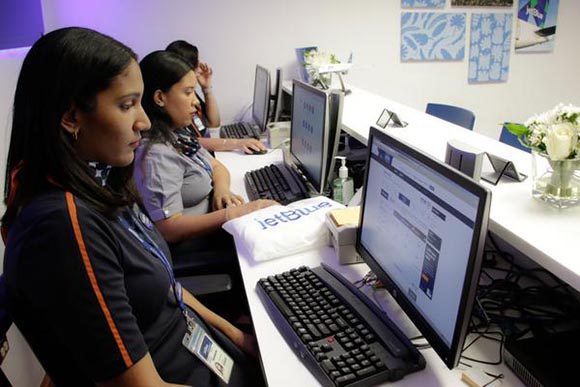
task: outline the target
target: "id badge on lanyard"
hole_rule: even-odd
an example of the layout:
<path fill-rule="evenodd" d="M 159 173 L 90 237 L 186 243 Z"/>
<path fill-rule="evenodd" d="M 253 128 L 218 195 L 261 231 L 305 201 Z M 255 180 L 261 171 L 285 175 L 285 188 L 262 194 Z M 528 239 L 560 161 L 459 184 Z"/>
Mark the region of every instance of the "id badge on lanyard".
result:
<path fill-rule="evenodd" d="M 203 328 L 190 318 L 187 318 L 188 322 L 188 329 L 181 343 L 193 354 L 197 357 L 227 384 L 230 379 L 234 364 L 233 359 L 207 334 Z"/>
<path fill-rule="evenodd" d="M 188 315 L 187 309 L 183 301 L 183 294 L 181 284 L 175 280 L 170 263 L 165 255 L 152 238 L 148 235 L 143 226 L 144 222 L 131 211 L 129 216 L 134 227 L 122 216 L 118 217 L 119 221 L 128 231 L 131 235 L 140 242 L 142 246 L 154 256 L 161 261 L 170 279 L 171 285 L 177 302 L 186 320 L 187 326 L 187 331 L 184 336 L 182 343 L 189 351 L 197 357 L 227 384 L 229 382 L 234 364 L 233 360 L 207 333 L 193 318 Z"/>

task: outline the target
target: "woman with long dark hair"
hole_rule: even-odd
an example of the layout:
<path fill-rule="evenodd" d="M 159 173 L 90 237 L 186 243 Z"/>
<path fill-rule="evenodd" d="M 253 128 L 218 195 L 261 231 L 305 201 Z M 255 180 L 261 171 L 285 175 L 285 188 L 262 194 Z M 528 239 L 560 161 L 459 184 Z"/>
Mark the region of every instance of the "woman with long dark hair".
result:
<path fill-rule="evenodd" d="M 230 176 L 226 167 L 210 155 L 199 143 L 195 135 L 188 127 L 195 112 L 197 100 L 195 93 L 197 78 L 191 66 L 177 54 L 165 51 L 157 51 L 147 55 L 140 63 L 145 86 L 143 98 L 143 106 L 151 120 L 152 126 L 136 153 L 135 176 L 138 188 L 143 198 L 145 208 L 165 239 L 171 243 L 195 240 L 198 246 L 210 249 L 213 244 L 207 241 L 213 238 L 215 248 L 223 247 L 228 234 L 221 232 L 221 227 L 226 221 L 276 203 L 269 200 L 261 200 L 245 203 L 242 198 L 230 191 Z"/>
<path fill-rule="evenodd" d="M 205 126 L 214 127 L 219 127 L 221 122 L 217 100 L 214 94 L 213 87 L 213 70 L 207 63 L 199 61 L 199 52 L 197 47 L 183 40 L 175 40 L 166 47 L 166 51 L 172 52 L 182 57 L 191 67 L 195 72 L 203 97 L 195 91 L 196 96 L 199 102 L 197 106 L 197 113 L 194 117 L 191 126 L 199 137 L 198 140 L 203 147 L 210 151 L 221 151 L 240 150 L 250 154 L 266 150 L 265 146 L 258 140 L 251 138 L 234 139 L 214 138 L 208 137 L 208 132 Z"/>
<path fill-rule="evenodd" d="M 4 268 L 10 314 L 53 382 L 58 386 L 162 386 L 171 383 L 204 385 L 243 385 L 251 379 L 245 358 L 237 348 L 254 353 L 253 339 L 203 306 L 176 281 L 172 273 L 171 256 L 165 242 L 142 211 L 132 179 L 134 152 L 150 123 L 141 105 L 143 83 L 136 56 L 128 47 L 105 35 L 84 28 L 65 28 L 48 33 L 35 43 L 24 60 L 16 89 L 11 137 L 6 174 L 5 202 L 8 208 L 2 219 L 2 232 L 6 245 Z M 192 337 L 201 337 L 223 355 L 221 364 L 210 364 L 196 354 Z"/>

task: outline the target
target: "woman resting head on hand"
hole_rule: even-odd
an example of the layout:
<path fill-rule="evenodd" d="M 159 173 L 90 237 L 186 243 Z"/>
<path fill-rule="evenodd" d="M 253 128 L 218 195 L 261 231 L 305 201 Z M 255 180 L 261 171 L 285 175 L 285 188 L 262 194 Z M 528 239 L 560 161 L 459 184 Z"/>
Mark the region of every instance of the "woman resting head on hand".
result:
<path fill-rule="evenodd" d="M 190 43 L 183 40 L 177 40 L 166 46 L 166 51 L 171 52 L 178 55 L 187 62 L 194 71 L 197 77 L 198 84 L 203 94 L 203 101 L 196 92 L 196 95 L 199 101 L 197 108 L 197 115 L 199 119 L 194 118 L 191 124 L 198 133 L 198 140 L 203 147 L 210 151 L 221 151 L 240 150 L 248 154 L 254 154 L 255 152 L 266 151 L 266 147 L 258 140 L 252 138 L 234 139 L 228 139 L 204 137 L 202 133 L 206 130 L 206 126 L 216 128 L 220 126 L 221 122 L 217 100 L 213 91 L 213 69 L 206 63 L 200 62 L 198 48 Z"/>

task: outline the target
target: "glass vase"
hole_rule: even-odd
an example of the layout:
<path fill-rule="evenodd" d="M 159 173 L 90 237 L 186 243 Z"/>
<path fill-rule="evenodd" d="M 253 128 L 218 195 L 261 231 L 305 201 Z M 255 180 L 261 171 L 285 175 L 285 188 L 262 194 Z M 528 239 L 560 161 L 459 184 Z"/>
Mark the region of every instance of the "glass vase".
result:
<path fill-rule="evenodd" d="M 532 192 L 532 196 L 537 199 L 546 202 L 555 207 L 560 208 L 566 208 L 580 204 L 580 159 L 552 160 L 545 154 L 540 153 L 536 151 L 532 151 L 532 177 L 533 181 Z"/>

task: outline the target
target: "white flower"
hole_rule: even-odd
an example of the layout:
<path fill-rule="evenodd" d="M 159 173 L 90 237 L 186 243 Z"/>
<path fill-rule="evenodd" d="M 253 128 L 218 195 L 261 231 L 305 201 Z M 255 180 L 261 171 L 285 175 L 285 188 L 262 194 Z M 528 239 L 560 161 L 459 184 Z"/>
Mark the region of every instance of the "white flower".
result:
<path fill-rule="evenodd" d="M 534 131 L 529 135 L 528 140 L 531 146 L 539 147 L 542 143 L 542 141 L 544 137 L 544 133 L 542 133 L 539 131 Z"/>
<path fill-rule="evenodd" d="M 514 129 L 514 133 L 518 135 L 525 146 L 529 147 L 542 154 L 546 155 L 553 160 L 559 160 L 580 157 L 580 107 L 571 105 L 565 105 L 561 103 L 550 110 L 542 113 L 531 116 L 524 124 L 527 130 L 522 131 L 521 127 Z"/>
<path fill-rule="evenodd" d="M 562 160 L 567 158 L 575 151 L 578 141 L 578 135 L 577 130 L 574 125 L 568 122 L 561 123 L 552 125 L 547 132 L 544 140 L 548 154 L 552 160 Z"/>
<path fill-rule="evenodd" d="M 324 76 L 319 73 L 319 69 L 321 66 L 336 63 L 340 63 L 334 54 L 330 54 L 322 51 L 310 50 L 304 54 L 304 64 L 305 68 L 310 77 L 313 84 L 319 83 L 328 87 L 328 81 L 329 76 Z"/>
<path fill-rule="evenodd" d="M 326 64 L 335 63 L 335 59 L 333 55 L 323 52 L 312 50 L 305 54 L 305 65 L 310 66 L 317 68 L 321 66 Z"/>

